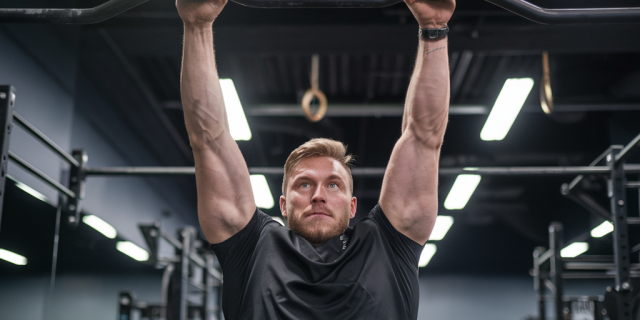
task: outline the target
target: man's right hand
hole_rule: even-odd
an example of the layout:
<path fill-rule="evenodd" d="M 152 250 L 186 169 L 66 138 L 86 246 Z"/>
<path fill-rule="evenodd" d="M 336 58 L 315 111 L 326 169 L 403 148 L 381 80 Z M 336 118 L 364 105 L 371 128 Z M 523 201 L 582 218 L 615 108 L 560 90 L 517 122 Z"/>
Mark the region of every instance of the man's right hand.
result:
<path fill-rule="evenodd" d="M 211 25 L 218 16 L 226 4 L 228 0 L 176 0 L 176 6 L 179 14 L 182 19 L 184 24 L 195 25 Z"/>

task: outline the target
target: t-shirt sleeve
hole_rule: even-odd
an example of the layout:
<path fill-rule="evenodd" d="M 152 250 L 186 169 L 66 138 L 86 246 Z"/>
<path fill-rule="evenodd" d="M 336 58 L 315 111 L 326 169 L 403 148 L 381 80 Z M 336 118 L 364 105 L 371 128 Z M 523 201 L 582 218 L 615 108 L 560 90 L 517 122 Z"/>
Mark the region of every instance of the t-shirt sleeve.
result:
<path fill-rule="evenodd" d="M 235 268 L 247 265 L 253 253 L 259 239 L 261 233 L 267 224 L 274 223 L 280 225 L 268 215 L 257 209 L 248 224 L 241 230 L 228 239 L 218 244 L 210 244 L 211 248 L 216 255 L 222 268 L 223 273 L 227 270 L 239 270 Z"/>
<path fill-rule="evenodd" d="M 369 214 L 369 216 L 378 226 L 383 237 L 387 240 L 395 254 L 398 258 L 409 266 L 417 269 L 420 256 L 424 247 L 406 236 L 397 230 L 390 222 L 381 208 L 379 204 L 373 208 Z"/>

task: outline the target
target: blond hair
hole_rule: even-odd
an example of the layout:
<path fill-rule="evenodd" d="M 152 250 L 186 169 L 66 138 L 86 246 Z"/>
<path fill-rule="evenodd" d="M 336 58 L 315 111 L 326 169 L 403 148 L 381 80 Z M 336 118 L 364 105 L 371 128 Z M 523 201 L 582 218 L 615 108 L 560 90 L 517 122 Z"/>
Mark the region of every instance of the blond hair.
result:
<path fill-rule="evenodd" d="M 328 157 L 336 160 L 345 168 L 349 175 L 350 190 L 353 195 L 353 179 L 350 167 L 354 156 L 346 154 L 346 146 L 341 142 L 325 138 L 315 138 L 303 144 L 291 152 L 285 163 L 282 190 L 284 196 L 288 183 L 288 179 L 294 168 L 304 159 L 315 157 Z"/>

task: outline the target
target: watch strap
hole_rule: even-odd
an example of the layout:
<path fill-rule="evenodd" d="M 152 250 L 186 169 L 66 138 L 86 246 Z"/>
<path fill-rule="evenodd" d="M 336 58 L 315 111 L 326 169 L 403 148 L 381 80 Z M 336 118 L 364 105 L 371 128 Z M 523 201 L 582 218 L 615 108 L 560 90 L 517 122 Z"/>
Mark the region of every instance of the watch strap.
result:
<path fill-rule="evenodd" d="M 427 40 L 436 40 L 444 38 L 446 38 L 449 31 L 449 27 L 447 26 L 443 28 L 430 28 L 420 29 L 419 34 L 420 38 Z"/>

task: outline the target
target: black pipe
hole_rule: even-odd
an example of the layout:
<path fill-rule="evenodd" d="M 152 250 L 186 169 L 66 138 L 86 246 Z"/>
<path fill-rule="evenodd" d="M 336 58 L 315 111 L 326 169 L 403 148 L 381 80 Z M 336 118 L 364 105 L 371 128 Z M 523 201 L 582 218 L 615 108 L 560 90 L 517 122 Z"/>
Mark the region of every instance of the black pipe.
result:
<path fill-rule="evenodd" d="M 403 1 L 401 0 L 348 0 L 344 1 L 336 0 L 231 0 L 237 3 L 248 7 L 259 8 L 376 8 L 389 6 Z"/>
<path fill-rule="evenodd" d="M 47 8 L 43 9 L 33 8 L 18 8 L 14 9 L 4 8 L 0 9 L 0 23 L 46 23 L 69 24 L 88 24 L 97 23 L 109 19 L 141 4 L 149 0 L 111 0 L 93 8 L 77 9 L 61 9 Z"/>
<path fill-rule="evenodd" d="M 640 7 L 616 8 L 591 8 L 569 9 L 549 9 L 540 7 L 523 0 L 484 0 L 532 21 L 543 24 L 604 24 L 627 23 L 640 23 Z"/>
<path fill-rule="evenodd" d="M 14 111 L 13 114 L 14 122 L 20 125 L 24 129 L 31 134 L 37 139 L 39 140 L 54 152 L 64 159 L 69 163 L 77 167 L 79 166 L 79 162 L 44 134 Z"/>
<path fill-rule="evenodd" d="M 550 175 L 575 175 L 579 174 L 592 175 L 608 175 L 611 171 L 608 166 L 571 166 L 567 167 L 495 167 L 473 168 L 440 168 L 439 175 L 475 174 L 482 175 L 519 176 L 528 176 L 535 175 L 539 176 Z M 137 175 L 195 175 L 195 167 L 110 167 L 108 168 L 86 168 L 85 171 L 86 176 L 114 176 Z M 380 177 L 384 175 L 386 169 L 383 167 L 374 167 L 368 168 L 352 168 L 352 176 L 361 176 Z M 283 175 L 284 171 L 283 167 L 251 167 L 248 171 L 252 174 Z M 630 174 L 635 173 L 640 173 L 640 165 L 636 164 L 626 164 L 624 167 L 626 173 Z"/>
<path fill-rule="evenodd" d="M 66 187 L 45 174 L 41 171 L 30 164 L 10 151 L 9 152 L 9 159 L 11 160 L 16 164 L 32 174 L 38 178 L 45 183 L 72 198 L 76 197 L 75 193 Z"/>

